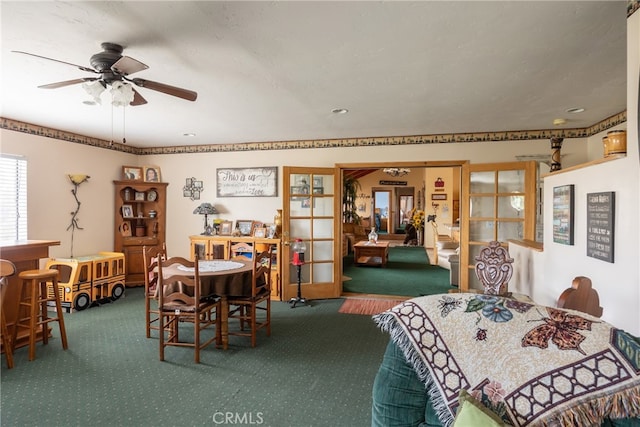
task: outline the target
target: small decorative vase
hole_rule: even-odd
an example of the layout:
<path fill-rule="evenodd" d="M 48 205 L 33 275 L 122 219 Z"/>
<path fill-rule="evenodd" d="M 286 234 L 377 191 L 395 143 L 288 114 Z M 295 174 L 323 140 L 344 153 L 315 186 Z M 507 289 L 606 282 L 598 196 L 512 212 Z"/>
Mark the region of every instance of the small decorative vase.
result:
<path fill-rule="evenodd" d="M 375 227 L 372 227 L 371 231 L 368 236 L 369 243 L 376 244 L 378 239 L 378 235 L 375 230 Z"/>
<path fill-rule="evenodd" d="M 274 217 L 274 223 L 276 228 L 274 237 L 280 237 L 282 232 L 282 209 L 277 209 L 277 213 Z"/>

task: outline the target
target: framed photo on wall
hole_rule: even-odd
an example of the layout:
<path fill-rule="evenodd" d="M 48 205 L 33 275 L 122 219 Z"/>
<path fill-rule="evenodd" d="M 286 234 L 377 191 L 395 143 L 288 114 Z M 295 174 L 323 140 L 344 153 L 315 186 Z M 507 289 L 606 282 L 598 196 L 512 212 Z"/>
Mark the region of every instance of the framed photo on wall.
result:
<path fill-rule="evenodd" d="M 555 187 L 553 189 L 553 242 L 562 244 L 569 245 L 574 245 L 574 184 Z"/>

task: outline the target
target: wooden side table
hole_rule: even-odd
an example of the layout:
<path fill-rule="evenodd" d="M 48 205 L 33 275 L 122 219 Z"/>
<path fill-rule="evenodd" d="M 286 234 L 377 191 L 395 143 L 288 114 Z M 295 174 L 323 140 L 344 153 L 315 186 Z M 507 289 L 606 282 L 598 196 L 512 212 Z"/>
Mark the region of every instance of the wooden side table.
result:
<path fill-rule="evenodd" d="M 362 241 L 354 244 L 354 263 L 357 265 L 378 265 L 382 267 L 386 266 L 388 260 L 389 242 L 387 241 L 379 241 L 375 244 L 367 241 Z"/>

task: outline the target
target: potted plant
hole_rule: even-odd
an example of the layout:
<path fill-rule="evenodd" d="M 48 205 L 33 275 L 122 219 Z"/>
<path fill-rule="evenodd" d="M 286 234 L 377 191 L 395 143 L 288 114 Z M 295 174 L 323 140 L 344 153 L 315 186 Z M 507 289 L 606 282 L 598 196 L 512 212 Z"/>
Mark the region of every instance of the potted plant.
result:
<path fill-rule="evenodd" d="M 361 218 L 357 212 L 356 199 L 358 193 L 361 189 L 361 186 L 357 178 L 349 177 L 344 176 L 343 181 L 343 223 L 349 223 L 360 224 Z"/>

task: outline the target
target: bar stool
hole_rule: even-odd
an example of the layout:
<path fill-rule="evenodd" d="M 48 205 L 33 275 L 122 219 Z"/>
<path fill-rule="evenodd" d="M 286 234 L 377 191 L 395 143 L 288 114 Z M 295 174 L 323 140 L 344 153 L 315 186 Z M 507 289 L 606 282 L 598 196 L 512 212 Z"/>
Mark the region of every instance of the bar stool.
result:
<path fill-rule="evenodd" d="M 0 259 L 0 333 L 2 340 L 2 344 L 5 355 L 8 369 L 12 369 L 14 367 L 13 352 L 13 345 L 8 333 L 7 325 L 4 308 L 4 296 L 9 282 L 5 278 L 16 273 L 16 267 L 10 260 Z"/>
<path fill-rule="evenodd" d="M 36 335 L 38 328 L 42 328 L 42 340 L 45 345 L 48 343 L 48 335 L 47 324 L 50 322 L 58 321 L 63 350 L 67 350 L 67 338 L 64 324 L 64 320 L 57 283 L 59 274 L 58 270 L 52 269 L 46 270 L 30 270 L 24 271 L 19 274 L 19 278 L 22 279 L 22 285 L 20 303 L 20 307 L 26 307 L 29 313 L 23 317 L 18 319 L 14 332 L 13 342 L 15 343 L 17 331 L 20 326 L 25 327 L 29 329 L 29 361 L 35 360 L 35 349 Z M 55 301 L 57 317 L 48 317 L 47 302 Z M 51 282 L 53 292 L 49 295 L 47 291 L 49 282 Z"/>

